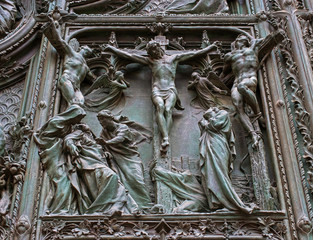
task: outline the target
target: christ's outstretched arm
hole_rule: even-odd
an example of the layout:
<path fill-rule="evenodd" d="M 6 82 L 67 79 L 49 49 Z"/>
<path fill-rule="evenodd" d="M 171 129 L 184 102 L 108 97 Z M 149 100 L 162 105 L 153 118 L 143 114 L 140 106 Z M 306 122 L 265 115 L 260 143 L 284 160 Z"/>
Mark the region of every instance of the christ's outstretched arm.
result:
<path fill-rule="evenodd" d="M 122 58 L 126 59 L 139 63 L 147 65 L 148 63 L 148 58 L 137 54 L 131 54 L 125 51 L 119 49 L 115 47 L 110 45 L 106 45 L 104 49 L 106 51 L 112 52 L 113 53 Z"/>
<path fill-rule="evenodd" d="M 176 58 L 179 62 L 188 60 L 192 58 L 199 57 L 212 51 L 214 51 L 218 48 L 217 47 L 216 43 L 214 43 L 209 46 L 200 50 L 196 51 L 186 52 L 187 53 L 178 54 L 177 53 Z"/>

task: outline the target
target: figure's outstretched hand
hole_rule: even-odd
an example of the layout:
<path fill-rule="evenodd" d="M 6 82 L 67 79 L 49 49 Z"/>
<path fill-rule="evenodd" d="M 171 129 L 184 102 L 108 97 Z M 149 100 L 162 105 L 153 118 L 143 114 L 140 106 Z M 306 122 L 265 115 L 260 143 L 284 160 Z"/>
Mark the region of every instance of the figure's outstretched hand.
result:
<path fill-rule="evenodd" d="M 47 23 L 44 24 L 42 28 L 44 30 L 51 28 L 53 25 L 56 29 L 57 28 L 59 27 L 59 23 L 53 19 L 52 15 L 50 14 L 46 14 L 48 22 L 47 20 Z"/>
<path fill-rule="evenodd" d="M 108 44 L 103 44 L 102 47 L 103 47 L 103 51 L 109 51 L 110 50 L 112 46 Z"/>
<path fill-rule="evenodd" d="M 68 146 L 68 149 L 71 155 L 77 157 L 79 156 L 79 151 L 77 147 L 73 144 L 72 144 Z"/>
<path fill-rule="evenodd" d="M 222 45 L 223 44 L 219 41 L 214 41 L 216 42 L 212 42 L 214 43 L 210 45 L 212 46 L 216 46 L 216 48 L 220 48 Z"/>
<path fill-rule="evenodd" d="M 102 138 L 97 138 L 95 139 L 98 144 L 102 145 L 106 145 L 107 144 L 105 140 Z"/>
<path fill-rule="evenodd" d="M 113 159 L 113 157 L 111 153 L 109 152 L 104 152 L 104 155 L 106 159 L 111 160 Z"/>
<path fill-rule="evenodd" d="M 53 22 L 49 21 L 42 26 L 42 30 L 44 31 L 50 28 L 51 28 L 52 24 L 55 24 Z M 49 16 L 48 19 L 50 19 Z"/>

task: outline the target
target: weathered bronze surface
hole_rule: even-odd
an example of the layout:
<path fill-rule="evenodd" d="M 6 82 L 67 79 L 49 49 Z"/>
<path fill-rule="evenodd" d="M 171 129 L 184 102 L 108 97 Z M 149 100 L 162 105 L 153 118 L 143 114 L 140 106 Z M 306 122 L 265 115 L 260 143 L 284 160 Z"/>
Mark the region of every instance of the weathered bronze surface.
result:
<path fill-rule="evenodd" d="M 63 239 L 189 239 L 312 239 L 313 197 L 313 118 L 313 43 L 313 3 L 309 0 L 120 0 L 0 0 L 0 239 L 42 240 Z"/>

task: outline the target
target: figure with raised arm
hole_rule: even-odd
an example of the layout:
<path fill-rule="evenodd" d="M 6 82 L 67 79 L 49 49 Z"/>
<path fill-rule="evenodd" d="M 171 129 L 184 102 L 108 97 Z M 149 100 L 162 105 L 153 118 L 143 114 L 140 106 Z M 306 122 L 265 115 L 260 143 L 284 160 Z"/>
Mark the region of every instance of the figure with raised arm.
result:
<path fill-rule="evenodd" d="M 49 194 L 46 202 L 48 210 L 51 214 L 107 214 L 109 215 L 116 214 L 138 212 L 138 206 L 123 186 L 117 174 L 109 167 L 108 162 L 110 158 L 110 153 L 103 151 L 103 147 L 96 143 L 94 135 L 88 125 L 80 123 L 86 113 L 80 106 L 73 104 L 66 110 L 50 119 L 34 134 L 34 138 L 41 151 L 40 158 L 44 168 L 50 180 L 49 185 Z"/>
<path fill-rule="evenodd" d="M 230 69 L 234 75 L 236 77 L 231 90 L 231 95 L 232 101 L 238 113 L 241 123 L 250 136 L 252 141 L 252 148 L 256 148 L 260 139 L 259 135 L 255 130 L 250 119 L 245 110 L 245 104 L 249 105 L 254 113 L 254 117 L 264 126 L 264 120 L 256 96 L 256 90 L 258 82 L 257 75 L 257 71 L 260 64 L 259 62 L 260 52 L 263 51 L 269 52 L 278 42 L 282 40 L 282 34 L 279 32 L 275 32 L 263 39 L 254 39 L 250 40 L 246 35 L 240 34 L 232 44 L 232 51 L 225 55 L 225 63 L 222 76 Z"/>
<path fill-rule="evenodd" d="M 112 162 L 117 172 L 122 183 L 128 191 L 129 193 L 138 205 L 139 209 L 144 210 L 148 210 L 153 206 L 144 180 L 144 172 L 142 160 L 136 146 L 141 142 L 149 140 L 151 138 L 144 132 L 149 132 L 144 127 L 134 122 L 128 120 L 124 117 L 118 119 L 112 115 L 112 113 L 108 110 L 101 110 L 97 116 L 100 123 L 103 128 L 100 135 L 98 142 L 108 152 L 114 157 Z"/>
<path fill-rule="evenodd" d="M 162 137 L 161 146 L 161 151 L 166 151 L 169 145 L 169 133 L 172 123 L 172 112 L 174 107 L 179 110 L 183 110 L 177 91 L 175 84 L 176 69 L 178 64 L 183 61 L 185 61 L 195 57 L 198 57 L 216 49 L 216 45 L 213 44 L 201 50 L 182 53 L 179 54 L 167 55 L 164 50 L 158 42 L 152 40 L 147 44 L 146 48 L 148 56 L 147 57 L 121 50 L 109 45 L 105 46 L 105 50 L 113 53 L 122 58 L 126 59 L 149 66 L 152 72 L 152 100 L 156 110 L 156 117 L 158 126 Z"/>
<path fill-rule="evenodd" d="M 58 86 L 63 96 L 69 105 L 75 104 L 84 105 L 84 97 L 80 89 L 80 84 L 87 76 L 94 80 L 96 79 L 96 76 L 92 73 L 87 65 L 85 58 L 92 56 L 92 50 L 87 46 L 83 46 L 79 48 L 79 44 L 77 40 L 73 39 L 68 43 L 62 39 L 61 35 L 57 28 L 58 23 L 51 17 L 49 17 L 50 22 L 45 26 L 44 33 L 54 47 L 57 51 L 59 55 L 63 58 L 63 71 L 61 77 L 58 82 Z"/>

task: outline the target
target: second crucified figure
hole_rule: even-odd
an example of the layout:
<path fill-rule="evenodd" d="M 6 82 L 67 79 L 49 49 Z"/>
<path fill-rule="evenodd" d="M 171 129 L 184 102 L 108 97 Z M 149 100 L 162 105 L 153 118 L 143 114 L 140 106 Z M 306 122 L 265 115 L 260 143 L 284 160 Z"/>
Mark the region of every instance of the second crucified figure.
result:
<path fill-rule="evenodd" d="M 150 41 L 146 47 L 148 58 L 137 54 L 132 54 L 109 45 L 105 46 L 105 50 L 113 53 L 120 57 L 139 63 L 144 64 L 149 66 L 152 72 L 152 100 L 156 110 L 156 117 L 160 132 L 162 137 L 161 148 L 162 151 L 166 151 L 169 145 L 169 133 L 172 123 L 172 112 L 174 107 L 180 110 L 184 110 L 181 106 L 177 91 L 175 84 L 176 69 L 179 62 L 185 61 L 195 57 L 197 57 L 214 50 L 217 48 L 215 44 L 213 44 L 201 50 L 170 55 L 167 55 L 158 42 L 154 41 Z"/>
<path fill-rule="evenodd" d="M 249 105 L 256 117 L 262 125 L 264 125 L 264 121 L 256 95 L 256 90 L 258 83 L 257 72 L 260 65 L 259 60 L 259 56 L 261 51 L 269 53 L 273 48 L 276 45 L 283 39 L 283 33 L 278 31 L 272 33 L 265 38 L 249 40 L 248 36 L 240 34 L 232 45 L 233 50 L 225 55 L 225 63 L 223 71 L 223 74 L 231 69 L 235 77 L 235 80 L 231 90 L 231 97 L 234 105 L 238 113 L 240 121 L 245 129 L 250 135 L 252 143 L 252 148 L 256 149 L 257 148 L 260 137 L 254 128 L 253 124 L 245 110 L 245 104 Z"/>

